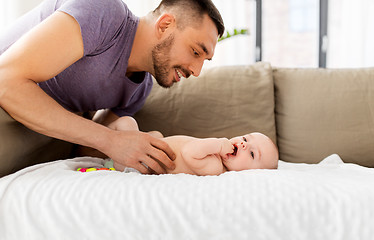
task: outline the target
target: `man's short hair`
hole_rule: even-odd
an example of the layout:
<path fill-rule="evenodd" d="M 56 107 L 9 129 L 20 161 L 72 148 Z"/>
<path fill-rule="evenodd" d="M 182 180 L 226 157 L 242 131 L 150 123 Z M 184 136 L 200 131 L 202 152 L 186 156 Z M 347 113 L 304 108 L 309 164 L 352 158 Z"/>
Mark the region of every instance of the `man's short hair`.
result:
<path fill-rule="evenodd" d="M 179 14 L 176 16 L 177 26 L 180 28 L 184 28 L 185 26 L 194 24 L 199 26 L 200 22 L 203 18 L 203 15 L 206 14 L 210 17 L 215 24 L 218 31 L 218 35 L 220 38 L 223 34 L 225 29 L 224 25 L 223 20 L 218 10 L 214 4 L 211 0 L 162 0 L 157 8 L 152 12 L 157 15 L 160 15 L 164 9 L 173 9 Z"/>

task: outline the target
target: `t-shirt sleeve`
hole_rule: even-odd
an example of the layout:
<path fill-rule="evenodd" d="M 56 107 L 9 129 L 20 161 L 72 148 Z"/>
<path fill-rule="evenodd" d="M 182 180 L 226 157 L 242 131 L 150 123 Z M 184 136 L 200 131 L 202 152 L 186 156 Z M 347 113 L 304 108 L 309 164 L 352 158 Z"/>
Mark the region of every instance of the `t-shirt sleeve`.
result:
<path fill-rule="evenodd" d="M 84 55 L 94 55 L 99 53 L 110 47 L 113 43 L 112 41 L 115 37 L 124 21 L 129 11 L 124 3 L 120 0 L 68 0 L 60 6 L 57 10 L 68 14 L 75 18 L 80 25 L 84 48 Z"/>

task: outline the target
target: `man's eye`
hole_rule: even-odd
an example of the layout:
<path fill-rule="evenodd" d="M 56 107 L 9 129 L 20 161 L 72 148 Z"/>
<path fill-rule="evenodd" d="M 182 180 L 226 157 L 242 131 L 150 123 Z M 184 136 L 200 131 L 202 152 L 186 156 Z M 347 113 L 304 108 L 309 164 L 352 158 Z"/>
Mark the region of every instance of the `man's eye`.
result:
<path fill-rule="evenodd" d="M 247 141 L 247 140 L 244 136 L 243 139 L 246 143 Z"/>
<path fill-rule="evenodd" d="M 193 53 L 195 56 L 199 56 L 199 53 L 195 50 L 193 48 Z"/>

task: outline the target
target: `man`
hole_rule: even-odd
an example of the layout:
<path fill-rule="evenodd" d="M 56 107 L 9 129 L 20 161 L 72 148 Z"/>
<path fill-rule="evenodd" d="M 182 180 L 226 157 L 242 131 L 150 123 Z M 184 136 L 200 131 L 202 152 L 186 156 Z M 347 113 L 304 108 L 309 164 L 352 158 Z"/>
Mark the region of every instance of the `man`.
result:
<path fill-rule="evenodd" d="M 121 0 L 47 0 L 22 18 L 0 37 L 0 106 L 14 119 L 30 129 L 44 135 L 95 149 L 123 165 L 134 168 L 143 173 L 148 173 L 151 169 L 157 173 L 165 173 L 165 167 L 173 169 L 175 155 L 166 143 L 145 133 L 133 131 L 117 131 L 106 126 L 120 117 L 133 114 L 141 108 L 152 87 L 151 73 L 162 87 L 170 87 L 182 77 L 199 76 L 204 60 L 212 58 L 218 37 L 222 36 L 224 29 L 222 18 L 211 0 L 163 0 L 154 11 L 139 19 L 132 14 Z M 80 117 L 77 113 L 100 110 L 109 109 L 95 116 L 96 122 Z M 7 141 L 2 133 L 2 142 Z M 5 159 L 0 159 L 0 170 L 2 163 Z"/>

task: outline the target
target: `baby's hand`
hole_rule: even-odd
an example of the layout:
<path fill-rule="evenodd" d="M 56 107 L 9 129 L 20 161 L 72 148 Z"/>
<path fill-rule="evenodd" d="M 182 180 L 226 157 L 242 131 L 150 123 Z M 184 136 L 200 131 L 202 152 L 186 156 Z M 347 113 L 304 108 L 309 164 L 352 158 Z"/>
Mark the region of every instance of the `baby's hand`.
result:
<path fill-rule="evenodd" d="M 228 157 L 228 155 L 232 154 L 234 151 L 234 145 L 226 138 L 220 138 L 221 148 L 220 155 L 223 159 L 227 159 Z"/>

